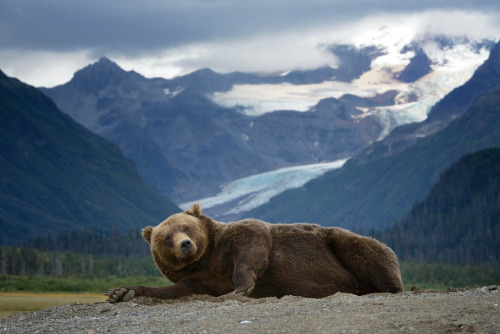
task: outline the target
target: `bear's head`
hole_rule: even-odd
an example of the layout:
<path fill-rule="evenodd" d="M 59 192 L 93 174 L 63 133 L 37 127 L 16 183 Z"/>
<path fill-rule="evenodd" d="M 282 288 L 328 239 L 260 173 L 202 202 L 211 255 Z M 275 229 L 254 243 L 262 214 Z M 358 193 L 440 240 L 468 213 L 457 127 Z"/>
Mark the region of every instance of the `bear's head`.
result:
<path fill-rule="evenodd" d="M 202 219 L 202 210 L 200 204 L 196 203 L 189 209 L 180 214 L 174 214 L 155 227 L 147 226 L 142 231 L 143 236 L 150 245 L 152 254 L 156 264 L 160 270 L 167 278 L 171 279 L 169 273 L 180 270 L 186 266 L 197 261 L 202 257 L 206 250 L 208 242 L 208 233 L 206 225 Z"/>

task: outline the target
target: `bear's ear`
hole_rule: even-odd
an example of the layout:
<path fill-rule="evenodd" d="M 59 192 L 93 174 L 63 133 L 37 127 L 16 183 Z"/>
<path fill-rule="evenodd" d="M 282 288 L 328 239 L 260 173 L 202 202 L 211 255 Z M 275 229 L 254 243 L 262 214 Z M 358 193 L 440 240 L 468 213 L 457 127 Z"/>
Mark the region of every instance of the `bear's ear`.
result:
<path fill-rule="evenodd" d="M 200 217 L 202 213 L 202 209 L 199 203 L 194 203 L 192 207 L 184 212 L 186 214 L 191 215 L 195 217 Z"/>
<path fill-rule="evenodd" d="M 143 236 L 148 243 L 151 244 L 151 238 L 153 227 L 149 226 L 148 226 L 144 228 L 143 227 L 142 234 Z"/>

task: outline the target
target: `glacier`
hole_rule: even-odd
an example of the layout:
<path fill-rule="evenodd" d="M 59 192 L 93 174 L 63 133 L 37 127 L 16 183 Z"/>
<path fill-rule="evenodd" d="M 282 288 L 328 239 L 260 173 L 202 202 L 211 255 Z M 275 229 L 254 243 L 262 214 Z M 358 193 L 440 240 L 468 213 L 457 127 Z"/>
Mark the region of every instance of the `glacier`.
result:
<path fill-rule="evenodd" d="M 363 114 L 351 117 L 358 118 L 375 115 L 383 125 L 383 130 L 377 140 L 382 140 L 396 127 L 405 124 L 424 121 L 433 106 L 452 90 L 468 81 L 476 70 L 490 55 L 487 47 L 478 48 L 476 41 L 460 38 L 451 39 L 448 45 L 438 45 L 439 36 L 417 36 L 413 30 L 383 26 L 379 29 L 367 31 L 348 41 L 336 41 L 349 44 L 359 49 L 372 46 L 385 52 L 372 60 L 370 70 L 351 82 L 343 82 L 332 80 L 311 84 L 295 84 L 289 83 L 269 84 L 236 84 L 228 91 L 211 93 L 208 97 L 214 102 L 224 107 L 236 107 L 242 112 L 251 116 L 257 116 L 280 110 L 291 110 L 301 112 L 312 111 L 320 100 L 328 98 L 339 98 L 346 94 L 351 94 L 367 98 L 393 90 L 398 92 L 393 105 L 358 108 Z M 231 216 L 250 210 L 267 202 L 273 197 L 288 189 L 297 188 L 330 170 L 342 167 L 347 159 L 332 162 L 283 168 L 239 179 L 221 186 L 219 194 L 195 200 L 216 216 Z M 432 71 L 414 82 L 408 83 L 397 80 L 397 76 L 410 62 L 420 47 L 429 58 Z M 184 209 L 188 208 L 193 201 L 179 205 Z"/>
<path fill-rule="evenodd" d="M 289 189 L 298 188 L 302 186 L 309 181 L 322 175 L 328 171 L 335 169 L 341 168 L 349 158 L 345 158 L 331 162 L 320 163 L 288 167 L 283 168 L 238 179 L 222 186 L 220 192 L 214 196 L 195 200 L 180 204 L 179 207 L 185 210 L 189 208 L 193 202 L 198 202 L 205 209 L 214 208 L 221 205 L 235 201 L 237 201 L 233 208 L 217 210 L 217 216 L 232 215 L 247 211 L 266 203 L 273 197 Z"/>
<path fill-rule="evenodd" d="M 314 107 L 322 98 L 339 98 L 347 93 L 363 97 L 372 97 L 390 90 L 395 90 L 399 92 L 394 105 L 390 106 L 367 108 L 359 108 L 366 115 L 376 115 L 384 125 L 384 130 L 379 140 L 384 138 L 394 128 L 401 125 L 425 120 L 432 106 L 455 88 L 465 83 L 479 66 L 487 59 L 490 51 L 486 48 L 477 49 L 475 42 L 465 39 L 458 39 L 449 46 L 439 46 L 432 37 L 423 38 L 410 34 L 402 34 L 403 28 L 393 29 L 383 28 L 371 31 L 346 42 L 358 48 L 374 46 L 386 52 L 372 61 L 370 70 L 352 82 L 327 81 L 315 84 L 292 84 L 288 83 L 272 84 L 248 84 L 234 85 L 230 91 L 213 93 L 210 97 L 215 103 L 225 107 L 238 107 L 246 114 L 256 116 L 279 110 L 314 111 Z M 416 52 L 407 46 L 412 45 L 422 48 L 430 59 L 432 72 L 412 83 L 399 82 L 395 77 L 408 64 Z M 409 96 L 416 97 L 416 101 Z"/>

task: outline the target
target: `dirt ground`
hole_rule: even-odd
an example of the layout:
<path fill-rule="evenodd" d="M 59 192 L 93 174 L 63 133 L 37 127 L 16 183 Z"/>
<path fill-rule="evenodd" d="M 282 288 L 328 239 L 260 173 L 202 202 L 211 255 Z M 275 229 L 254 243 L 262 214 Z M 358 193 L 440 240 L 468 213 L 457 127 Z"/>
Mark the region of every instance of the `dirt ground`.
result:
<path fill-rule="evenodd" d="M 62 305 L 34 312 L 21 313 L 0 320 L 0 333 L 202 333 L 388 333 L 500 333 L 500 288 L 490 287 L 472 287 L 445 292 L 425 291 L 415 291 L 396 294 L 375 294 L 362 296 L 340 293 L 321 299 L 314 299 L 291 296 L 286 296 L 280 299 L 275 298 L 255 299 L 231 295 L 219 297 L 197 296 L 169 301 L 140 297 L 127 302 L 114 304 L 104 303 Z"/>

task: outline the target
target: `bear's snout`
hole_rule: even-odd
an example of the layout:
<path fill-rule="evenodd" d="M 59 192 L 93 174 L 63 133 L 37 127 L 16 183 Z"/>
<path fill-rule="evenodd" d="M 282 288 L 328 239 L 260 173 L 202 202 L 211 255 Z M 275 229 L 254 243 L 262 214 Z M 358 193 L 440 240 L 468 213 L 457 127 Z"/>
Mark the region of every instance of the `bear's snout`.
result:
<path fill-rule="evenodd" d="M 198 251 L 196 241 L 190 238 L 187 234 L 183 233 L 178 233 L 173 235 L 173 244 L 175 248 L 174 252 L 176 257 L 180 259 L 190 257 Z"/>
<path fill-rule="evenodd" d="M 189 239 L 185 239 L 180 242 L 180 247 L 183 252 L 189 252 L 193 246 L 191 241 Z"/>

